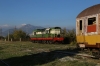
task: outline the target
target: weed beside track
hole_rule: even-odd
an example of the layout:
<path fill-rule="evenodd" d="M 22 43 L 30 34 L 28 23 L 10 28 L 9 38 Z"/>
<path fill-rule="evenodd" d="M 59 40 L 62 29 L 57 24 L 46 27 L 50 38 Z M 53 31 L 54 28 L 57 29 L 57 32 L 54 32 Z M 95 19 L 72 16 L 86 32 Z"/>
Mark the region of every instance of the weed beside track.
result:
<path fill-rule="evenodd" d="M 77 66 L 95 66 L 100 63 L 100 61 L 96 59 L 93 59 L 89 58 L 91 59 L 86 58 L 82 58 L 82 57 L 76 55 L 80 53 L 81 52 L 76 49 L 74 48 L 76 47 L 69 44 L 64 44 L 66 45 L 60 44 L 34 44 L 30 42 L 0 42 L 0 59 L 6 63 L 10 65 L 8 66 L 74 66 L 72 65 Z M 0 61 L 0 66 L 7 66 L 1 62 Z M 66 54 L 66 52 L 67 52 L 76 53 L 74 54 Z"/>

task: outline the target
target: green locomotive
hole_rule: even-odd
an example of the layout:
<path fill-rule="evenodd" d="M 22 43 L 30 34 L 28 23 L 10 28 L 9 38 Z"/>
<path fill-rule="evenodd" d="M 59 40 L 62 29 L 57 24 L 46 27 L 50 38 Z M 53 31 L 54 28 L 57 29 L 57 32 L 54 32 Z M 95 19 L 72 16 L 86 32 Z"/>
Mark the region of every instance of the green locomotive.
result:
<path fill-rule="evenodd" d="M 33 42 L 44 43 L 53 43 L 58 42 L 60 42 L 58 43 L 63 42 L 63 37 L 61 37 L 61 28 L 59 27 L 53 27 L 51 28 L 47 28 L 34 30 L 33 33 L 31 37 L 31 41 Z"/>

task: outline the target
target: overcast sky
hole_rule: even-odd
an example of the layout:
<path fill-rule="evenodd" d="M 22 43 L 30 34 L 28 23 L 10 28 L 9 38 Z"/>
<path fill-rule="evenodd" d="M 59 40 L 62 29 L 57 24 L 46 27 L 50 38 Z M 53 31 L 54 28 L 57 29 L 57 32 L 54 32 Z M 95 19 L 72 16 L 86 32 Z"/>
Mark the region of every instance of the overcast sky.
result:
<path fill-rule="evenodd" d="M 89 7 L 100 3 L 100 0 L 0 0 L 0 25 L 5 25 L 5 26 L 9 25 L 13 26 L 17 25 L 16 26 L 23 24 L 23 25 L 25 24 L 29 24 L 37 26 L 47 26 L 45 27 L 49 26 L 47 27 L 51 26 L 49 27 L 53 26 L 66 27 L 71 27 L 69 28 L 75 27 L 76 18 L 79 13 L 83 10 Z"/>

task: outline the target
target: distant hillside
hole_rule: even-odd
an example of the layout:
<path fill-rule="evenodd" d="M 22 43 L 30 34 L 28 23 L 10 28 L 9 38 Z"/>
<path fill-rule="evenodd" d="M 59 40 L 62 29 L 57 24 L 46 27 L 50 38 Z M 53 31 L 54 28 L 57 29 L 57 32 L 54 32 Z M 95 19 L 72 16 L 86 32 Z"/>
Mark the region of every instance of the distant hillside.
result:
<path fill-rule="evenodd" d="M 20 29 L 22 30 L 28 34 L 32 33 L 34 31 L 32 30 L 38 29 L 42 29 L 44 27 L 38 26 L 34 26 L 30 24 L 27 24 L 19 28 Z"/>
<path fill-rule="evenodd" d="M 0 30 L 0 37 L 2 35 L 3 36 L 7 36 L 8 34 L 9 31 L 9 34 L 14 33 L 12 32 L 16 29 L 20 29 L 25 32 L 27 33 L 25 34 L 30 34 L 34 31 L 32 30 L 38 29 L 42 29 L 44 27 L 38 26 L 34 26 L 30 24 L 26 24 L 26 25 L 21 26 L 17 28 L 18 27 L 10 27 L 12 26 L 6 27 L 2 27 L 2 30 Z"/>
<path fill-rule="evenodd" d="M 12 26 L 0 26 L 1 27 L 3 28 L 0 28 L 0 36 L 7 36 L 9 31 L 9 34 L 14 33 L 12 32 L 16 29 L 20 29 L 25 32 L 27 33 L 25 34 L 30 34 L 34 31 L 32 30 L 38 29 L 42 29 L 47 27 L 38 26 L 34 26 L 30 24 L 25 24 L 18 27 Z M 68 27 L 67 25 L 66 30 L 70 30 L 75 26 L 70 27 L 72 26 Z M 49 26 L 48 25 L 48 27 L 49 27 Z"/>

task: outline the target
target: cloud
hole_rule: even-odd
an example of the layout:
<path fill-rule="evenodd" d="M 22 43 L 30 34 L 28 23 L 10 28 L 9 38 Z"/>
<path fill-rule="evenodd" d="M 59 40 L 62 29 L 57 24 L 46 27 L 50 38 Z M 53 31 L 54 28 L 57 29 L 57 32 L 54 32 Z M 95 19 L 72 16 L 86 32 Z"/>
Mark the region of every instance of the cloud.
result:
<path fill-rule="evenodd" d="M 25 24 L 18 25 L 17 28 L 19 28 L 23 26 L 28 25 L 24 23 Z"/>
<path fill-rule="evenodd" d="M 0 25 L 2 27 L 8 27 L 10 26 L 6 24 L 4 25 Z"/>
<path fill-rule="evenodd" d="M 2 25 L 6 27 L 7 26 L 8 27 L 10 25 L 5 24 L 7 25 Z"/>
<path fill-rule="evenodd" d="M 21 26 L 27 25 L 25 24 L 21 24 Z"/>

